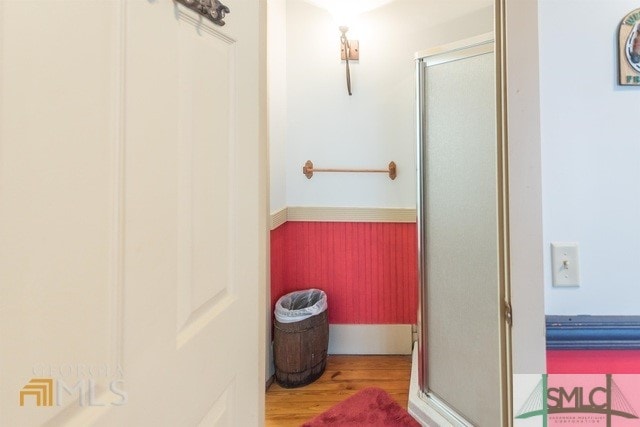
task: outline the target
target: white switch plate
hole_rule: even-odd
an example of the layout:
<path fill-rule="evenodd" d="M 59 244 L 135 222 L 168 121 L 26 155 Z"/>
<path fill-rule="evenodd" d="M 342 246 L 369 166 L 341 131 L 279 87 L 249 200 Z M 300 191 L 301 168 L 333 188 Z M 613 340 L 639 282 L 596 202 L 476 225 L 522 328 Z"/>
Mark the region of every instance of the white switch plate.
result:
<path fill-rule="evenodd" d="M 552 272 L 553 286 L 560 287 L 572 287 L 579 286 L 579 268 L 578 247 L 578 243 L 551 243 L 552 265 Z"/>

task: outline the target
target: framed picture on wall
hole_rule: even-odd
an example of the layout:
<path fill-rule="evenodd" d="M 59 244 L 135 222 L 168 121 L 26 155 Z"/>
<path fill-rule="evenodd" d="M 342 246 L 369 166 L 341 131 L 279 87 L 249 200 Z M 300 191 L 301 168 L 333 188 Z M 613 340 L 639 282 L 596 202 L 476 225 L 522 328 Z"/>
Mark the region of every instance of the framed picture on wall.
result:
<path fill-rule="evenodd" d="M 640 86 L 640 9 L 636 9 L 625 16 L 620 25 L 619 32 L 619 84 L 627 86 Z"/>

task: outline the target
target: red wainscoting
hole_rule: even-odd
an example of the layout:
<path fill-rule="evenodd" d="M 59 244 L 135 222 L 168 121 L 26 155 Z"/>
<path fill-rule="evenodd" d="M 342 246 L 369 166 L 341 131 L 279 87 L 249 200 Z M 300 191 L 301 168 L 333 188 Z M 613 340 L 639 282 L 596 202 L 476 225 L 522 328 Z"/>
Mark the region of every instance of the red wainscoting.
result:
<path fill-rule="evenodd" d="M 575 373 L 584 374 L 601 374 L 605 373 L 616 374 L 640 374 L 640 350 L 547 350 L 547 372 L 551 374 L 571 374 Z"/>
<path fill-rule="evenodd" d="M 415 324 L 417 316 L 417 250 L 416 225 L 411 223 L 297 222 L 288 222 L 271 232 L 271 292 L 272 308 L 280 296 L 293 291 L 315 287 L 324 290 L 328 297 L 328 314 L 330 323 L 339 324 Z"/>

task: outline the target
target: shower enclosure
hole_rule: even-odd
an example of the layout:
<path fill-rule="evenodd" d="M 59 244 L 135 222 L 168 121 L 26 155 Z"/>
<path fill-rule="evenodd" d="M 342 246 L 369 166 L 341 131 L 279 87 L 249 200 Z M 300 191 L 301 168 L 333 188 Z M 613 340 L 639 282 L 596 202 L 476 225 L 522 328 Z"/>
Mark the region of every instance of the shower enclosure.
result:
<path fill-rule="evenodd" d="M 509 348 L 508 337 L 510 313 L 506 274 L 507 258 L 503 176 L 506 172 L 499 129 L 499 92 L 496 88 L 496 58 L 492 33 L 418 53 L 416 57 L 418 117 L 418 223 L 420 298 L 418 360 L 418 374 L 420 397 L 429 418 L 454 425 L 492 426 L 509 425 Z"/>

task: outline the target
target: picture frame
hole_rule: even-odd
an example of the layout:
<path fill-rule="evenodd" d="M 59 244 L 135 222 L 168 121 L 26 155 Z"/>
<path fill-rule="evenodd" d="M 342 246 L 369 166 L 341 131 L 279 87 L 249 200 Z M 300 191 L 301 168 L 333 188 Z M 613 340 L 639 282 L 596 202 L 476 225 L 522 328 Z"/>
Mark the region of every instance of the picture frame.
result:
<path fill-rule="evenodd" d="M 640 8 L 631 12 L 624 17 L 619 28 L 619 84 L 623 86 L 640 86 Z"/>

